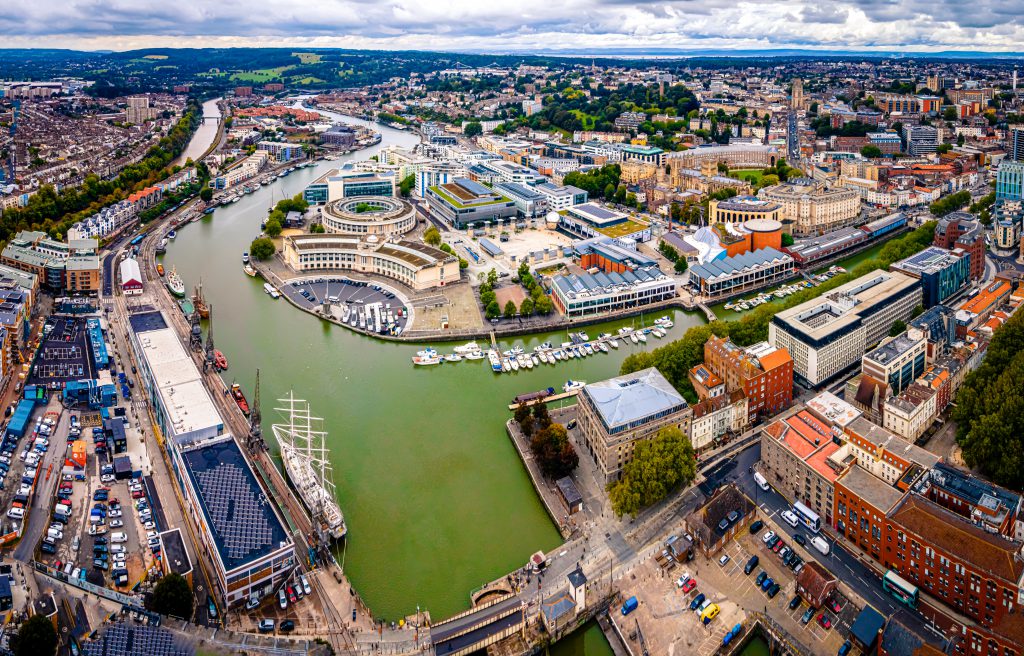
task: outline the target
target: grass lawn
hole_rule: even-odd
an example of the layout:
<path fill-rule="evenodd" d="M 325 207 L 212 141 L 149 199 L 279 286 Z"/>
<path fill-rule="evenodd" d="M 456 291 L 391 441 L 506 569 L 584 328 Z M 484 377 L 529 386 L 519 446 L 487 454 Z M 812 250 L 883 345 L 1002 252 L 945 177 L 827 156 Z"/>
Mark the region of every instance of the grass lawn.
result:
<path fill-rule="evenodd" d="M 168 59 L 168 55 L 153 54 L 148 55 L 144 56 L 144 59 L 160 60 L 164 60 Z"/>
<path fill-rule="evenodd" d="M 763 177 L 763 169 L 737 169 L 735 170 L 730 170 L 728 176 L 741 180 L 745 180 L 752 175 L 755 179 L 753 184 L 756 185 L 760 183 Z"/>
<path fill-rule="evenodd" d="M 308 76 L 300 79 L 291 79 L 290 82 L 292 84 L 300 84 L 298 85 L 307 84 L 321 83 L 324 81 L 319 78 L 313 77 Z"/>
<path fill-rule="evenodd" d="M 320 54 L 312 53 L 305 53 L 297 52 L 292 54 L 293 56 L 298 57 L 302 64 L 314 64 L 322 62 L 322 57 Z"/>
<path fill-rule="evenodd" d="M 580 110 L 570 110 L 573 115 L 580 119 L 584 130 L 591 130 L 595 127 L 596 117 Z"/>
<path fill-rule="evenodd" d="M 231 75 L 230 80 L 242 82 L 265 82 L 276 79 L 281 77 L 282 73 L 294 67 L 292 66 L 284 66 L 268 69 L 260 69 L 252 71 L 242 72 L 237 72 Z"/>

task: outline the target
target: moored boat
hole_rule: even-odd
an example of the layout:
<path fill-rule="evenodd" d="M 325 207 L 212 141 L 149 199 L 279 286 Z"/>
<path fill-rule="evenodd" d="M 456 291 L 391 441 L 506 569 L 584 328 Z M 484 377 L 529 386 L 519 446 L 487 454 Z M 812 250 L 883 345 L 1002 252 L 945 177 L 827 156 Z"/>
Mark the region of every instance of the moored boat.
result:
<path fill-rule="evenodd" d="M 165 271 L 163 266 L 162 263 L 158 263 L 156 267 L 158 275 L 162 277 L 165 275 Z"/>
<path fill-rule="evenodd" d="M 563 391 L 567 393 L 580 390 L 586 385 L 586 381 L 581 381 L 569 379 L 563 386 Z"/>
<path fill-rule="evenodd" d="M 185 286 L 180 276 L 176 273 L 176 268 L 172 267 L 172 269 L 166 280 L 166 285 L 170 292 L 175 296 L 181 298 L 185 297 L 186 293 Z"/>
<path fill-rule="evenodd" d="M 250 265 L 246 264 L 243 268 L 243 270 L 248 276 L 253 277 L 257 276 L 255 269 Z"/>
<path fill-rule="evenodd" d="M 203 295 L 202 286 L 202 281 L 201 278 L 195 289 L 191 299 L 196 312 L 198 312 L 200 317 L 204 319 L 209 319 L 210 311 Z"/>
<path fill-rule="evenodd" d="M 230 389 L 231 394 L 237 405 L 244 415 L 248 416 L 250 413 L 250 407 L 238 383 L 233 383 Z"/>
<path fill-rule="evenodd" d="M 228 368 L 228 363 L 225 355 L 219 350 L 214 350 L 214 366 L 217 371 L 226 371 Z"/>

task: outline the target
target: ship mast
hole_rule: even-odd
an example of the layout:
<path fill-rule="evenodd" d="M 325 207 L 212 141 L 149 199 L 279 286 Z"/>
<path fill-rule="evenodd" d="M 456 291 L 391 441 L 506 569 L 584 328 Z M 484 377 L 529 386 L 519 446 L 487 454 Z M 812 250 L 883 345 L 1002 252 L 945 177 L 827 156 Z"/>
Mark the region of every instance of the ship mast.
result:
<path fill-rule="evenodd" d="M 210 312 L 209 317 L 208 330 L 205 348 L 205 352 L 204 371 L 212 367 L 215 362 L 215 352 L 213 330 L 212 304 L 209 309 Z M 194 310 L 194 314 L 198 314 L 198 310 Z"/>

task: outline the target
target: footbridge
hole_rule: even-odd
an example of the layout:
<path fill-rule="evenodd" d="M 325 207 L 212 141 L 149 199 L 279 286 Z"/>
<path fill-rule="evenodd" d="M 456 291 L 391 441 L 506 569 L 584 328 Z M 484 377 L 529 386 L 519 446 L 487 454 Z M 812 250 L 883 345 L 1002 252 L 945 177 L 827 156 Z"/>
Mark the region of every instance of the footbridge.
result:
<path fill-rule="evenodd" d="M 517 597 L 509 597 L 471 610 L 432 626 L 430 632 L 431 640 L 436 656 L 463 656 L 479 651 L 521 630 L 526 619 L 522 601 Z"/>

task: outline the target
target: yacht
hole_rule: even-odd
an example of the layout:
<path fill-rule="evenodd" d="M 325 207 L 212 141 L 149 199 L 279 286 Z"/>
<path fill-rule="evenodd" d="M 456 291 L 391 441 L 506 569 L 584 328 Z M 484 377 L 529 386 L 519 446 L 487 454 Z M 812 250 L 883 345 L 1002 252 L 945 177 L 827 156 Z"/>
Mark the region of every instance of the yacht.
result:
<path fill-rule="evenodd" d="M 638 331 L 634 333 L 637 337 L 640 342 L 646 343 L 647 339 L 646 334 L 642 331 Z"/>
<path fill-rule="evenodd" d="M 462 360 L 462 356 L 456 353 L 453 353 L 442 357 L 445 362 L 457 362 Z"/>
<path fill-rule="evenodd" d="M 609 347 L 603 342 L 599 342 L 597 345 L 602 352 L 605 353 L 609 353 Z"/>
<path fill-rule="evenodd" d="M 639 339 L 636 332 L 630 332 L 629 336 L 631 340 L 634 344 L 638 344 L 639 343 Z"/>
<path fill-rule="evenodd" d="M 508 360 L 513 371 L 518 371 L 520 368 L 519 360 L 515 357 L 510 357 Z"/>
<path fill-rule="evenodd" d="M 618 349 L 619 347 L 619 341 L 613 338 L 608 340 L 608 344 L 614 349 Z"/>
<path fill-rule="evenodd" d="M 473 341 L 463 345 L 454 347 L 453 351 L 459 354 L 463 354 L 475 352 L 480 351 L 480 347 L 478 346 L 477 342 Z"/>
<path fill-rule="evenodd" d="M 586 385 L 586 381 L 576 381 L 569 379 L 563 386 L 563 391 L 567 393 L 572 392 L 578 391 Z"/>
<path fill-rule="evenodd" d="M 470 353 L 464 354 L 462 357 L 467 360 L 479 360 L 484 359 L 485 355 L 482 351 L 477 350 Z"/>

